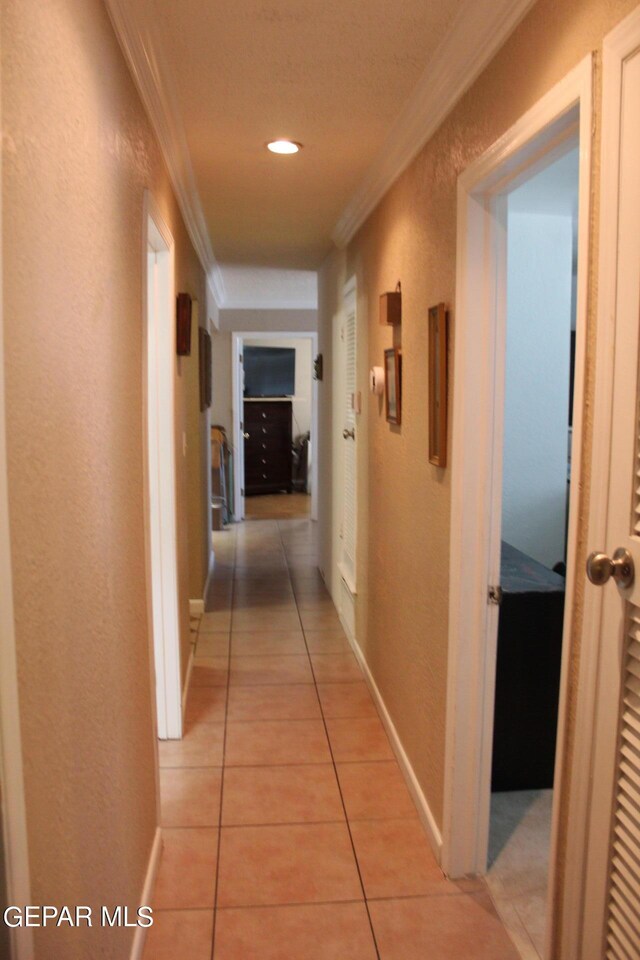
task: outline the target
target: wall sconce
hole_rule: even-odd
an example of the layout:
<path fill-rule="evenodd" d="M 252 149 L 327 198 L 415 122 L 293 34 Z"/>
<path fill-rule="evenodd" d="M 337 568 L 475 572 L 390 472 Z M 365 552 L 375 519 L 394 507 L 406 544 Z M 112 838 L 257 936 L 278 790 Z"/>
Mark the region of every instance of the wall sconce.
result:
<path fill-rule="evenodd" d="M 385 374 L 384 368 L 379 366 L 375 366 L 371 368 L 369 378 L 371 393 L 377 396 L 381 396 L 384 392 Z"/>
<path fill-rule="evenodd" d="M 401 284 L 399 280 L 395 291 L 385 293 L 380 296 L 380 303 L 379 316 L 380 324 L 397 326 L 401 324 L 402 305 L 401 292 Z"/>

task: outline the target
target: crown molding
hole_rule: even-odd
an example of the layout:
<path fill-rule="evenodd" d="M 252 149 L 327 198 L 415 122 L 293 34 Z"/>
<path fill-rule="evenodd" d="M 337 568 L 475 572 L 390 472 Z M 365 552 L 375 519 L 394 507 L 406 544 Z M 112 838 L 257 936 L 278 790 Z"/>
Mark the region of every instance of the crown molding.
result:
<path fill-rule="evenodd" d="M 225 293 L 223 276 L 212 250 L 200 199 L 196 185 L 184 128 L 167 68 L 160 38 L 154 26 L 153 17 L 144 17 L 144 24 L 134 15 L 134 5 L 128 0 L 104 0 L 113 26 L 145 108 L 160 144 L 185 225 L 218 306 L 224 303 Z"/>
<path fill-rule="evenodd" d="M 271 310 L 317 311 L 317 302 L 313 302 L 308 300 L 295 300 L 283 298 L 279 299 L 273 299 L 265 298 L 260 300 L 256 299 L 236 299 L 230 298 L 225 302 L 223 310 L 250 310 L 273 311 Z"/>
<path fill-rule="evenodd" d="M 216 303 L 219 308 L 226 306 L 226 296 L 224 280 L 221 268 L 214 257 L 213 264 L 207 273 L 208 277 L 208 281 L 213 293 Z"/>
<path fill-rule="evenodd" d="M 338 247 L 345 247 L 395 181 L 411 162 L 454 106 L 490 61 L 536 0 L 466 0 L 445 37 L 436 50 L 410 98 L 396 119 L 381 149 L 360 185 L 346 206 L 333 231 L 332 238 Z"/>

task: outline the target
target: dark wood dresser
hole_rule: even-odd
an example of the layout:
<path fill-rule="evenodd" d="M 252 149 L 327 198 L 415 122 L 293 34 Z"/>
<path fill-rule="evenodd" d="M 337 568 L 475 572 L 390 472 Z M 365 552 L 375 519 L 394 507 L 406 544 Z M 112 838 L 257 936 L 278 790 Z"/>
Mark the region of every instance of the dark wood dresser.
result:
<path fill-rule="evenodd" d="M 251 495 L 284 491 L 293 492 L 292 471 L 292 402 L 288 400 L 244 400 L 244 436 L 245 495 Z"/>
<path fill-rule="evenodd" d="M 562 646 L 565 580 L 503 540 L 501 562 L 501 583 L 503 594 L 499 617 L 492 768 L 492 791 L 513 791 L 551 788 L 553 784 Z"/>

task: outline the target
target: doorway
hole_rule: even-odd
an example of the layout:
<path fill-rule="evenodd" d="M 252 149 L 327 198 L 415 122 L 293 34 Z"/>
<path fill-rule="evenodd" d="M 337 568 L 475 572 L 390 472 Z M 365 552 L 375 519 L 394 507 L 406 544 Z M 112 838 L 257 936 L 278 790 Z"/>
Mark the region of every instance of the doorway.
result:
<path fill-rule="evenodd" d="M 175 441 L 175 333 L 174 248 L 172 236 L 149 194 L 145 194 L 145 321 L 144 381 L 146 404 L 145 428 L 146 436 L 146 505 L 148 565 L 148 589 L 156 697 L 157 730 L 159 739 L 180 739 L 182 735 L 182 704 L 180 674 L 180 647 L 177 567 Z"/>
<path fill-rule="evenodd" d="M 553 668 L 547 662 L 546 689 L 556 688 L 548 711 L 533 689 L 528 698 L 545 717 L 545 749 L 538 765 L 551 785 L 562 764 L 573 609 L 563 596 L 573 597 L 581 459 L 586 327 L 591 121 L 591 58 L 587 58 L 460 177 L 458 199 L 458 260 L 453 433 L 449 677 L 442 863 L 447 875 L 486 874 L 489 858 L 491 812 L 499 807 L 492 797 L 494 734 L 502 717 L 531 720 L 519 704 L 499 704 L 506 688 L 501 676 L 499 624 L 522 614 L 504 603 L 508 576 L 501 561 L 510 560 L 512 575 L 524 562 L 528 578 L 539 577 L 556 597 L 554 610 L 546 615 L 556 634 Z M 531 470 L 526 432 L 518 428 L 515 397 L 524 400 L 522 373 L 506 353 L 515 331 L 509 329 L 509 272 L 517 258 L 514 243 L 528 212 L 519 203 L 535 204 L 532 195 L 545 177 L 551 181 L 564 166 L 565 173 L 578 170 L 576 214 L 577 232 L 572 233 L 572 217 L 567 217 L 552 245 L 543 227 L 538 246 L 541 252 L 560 244 L 564 252 L 564 324 L 557 381 L 547 397 L 556 427 L 553 479 L 551 490 L 538 490 L 542 515 L 553 514 L 556 537 L 543 548 L 531 540 L 541 525 L 523 523 L 531 509 L 518 504 L 517 479 L 530 498 L 541 469 Z M 554 314 L 560 294 L 545 286 L 536 293 L 522 291 L 533 302 L 533 314 L 520 336 L 521 361 L 548 344 L 530 334 L 542 312 Z M 552 794 L 549 854 L 543 856 L 541 899 L 556 907 L 554 855 L 561 802 L 559 788 Z M 540 643 L 515 652 L 516 668 L 524 682 L 548 658 Z M 530 957 L 548 956 L 555 916 L 549 912 L 541 943 L 537 925 L 535 948 L 526 930 Z M 510 835 L 521 820 L 517 805 L 503 817 L 504 834 Z M 569 375 L 572 345 L 574 360 L 572 428 L 569 432 Z M 540 413 L 540 387 L 518 416 Z M 516 554 L 502 547 L 505 532 L 520 542 Z M 535 766 L 529 744 L 522 742 L 526 768 Z M 522 275 L 530 277 L 538 266 L 528 256 Z M 541 355 L 537 368 L 549 372 Z M 569 456 L 572 484 L 566 484 Z M 545 440 L 538 417 L 535 430 Z M 575 285 L 570 282 L 575 259 Z M 504 443 L 511 440 L 509 457 Z"/>
<path fill-rule="evenodd" d="M 313 332 L 270 332 L 238 333 L 232 334 L 232 357 L 233 425 L 235 456 L 234 515 L 236 520 L 260 520 L 317 519 L 318 446 L 317 384 L 314 374 L 314 359 L 317 353 L 317 334 Z"/>
<path fill-rule="evenodd" d="M 340 522 L 340 540 L 338 566 L 340 589 L 338 607 L 342 623 L 348 635 L 352 640 L 356 638 L 357 556 L 357 469 L 359 433 L 358 424 L 360 401 L 357 389 L 357 281 L 355 275 L 348 280 L 343 289 L 343 306 L 340 324 L 340 339 L 336 353 L 336 367 L 333 387 L 334 395 L 337 399 L 335 423 L 337 428 L 334 452 L 336 467 L 340 477 L 339 486 L 341 501 L 338 507 Z"/>
<path fill-rule="evenodd" d="M 564 152 L 506 194 L 506 298 L 500 526 L 500 572 L 491 779 L 490 827 L 487 884 L 522 954 L 528 960 L 541 960 L 544 949 L 552 806 L 567 563 L 569 505 L 571 501 L 571 450 L 576 313 L 579 158 L 577 137 L 564 141 Z"/>

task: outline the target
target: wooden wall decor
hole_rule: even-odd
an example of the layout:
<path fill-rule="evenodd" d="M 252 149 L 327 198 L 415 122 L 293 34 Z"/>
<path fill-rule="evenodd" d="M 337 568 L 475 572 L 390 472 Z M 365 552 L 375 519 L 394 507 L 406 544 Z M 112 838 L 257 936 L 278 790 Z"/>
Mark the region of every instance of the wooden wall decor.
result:
<path fill-rule="evenodd" d="M 385 293 L 380 296 L 379 313 L 379 320 L 381 325 L 400 325 L 402 320 L 402 302 L 401 285 L 399 281 L 395 291 Z"/>
<path fill-rule="evenodd" d="M 447 412 L 448 378 L 447 362 L 448 346 L 448 313 L 443 302 L 429 309 L 429 461 L 438 467 L 445 467 L 447 463 Z"/>
<path fill-rule="evenodd" d="M 191 352 L 191 330 L 192 308 L 192 297 L 187 293 L 177 293 L 176 318 L 176 347 L 177 355 L 182 356 L 189 356 Z"/>
<path fill-rule="evenodd" d="M 385 362 L 385 375 L 384 382 L 386 417 L 387 422 L 397 425 L 401 425 L 402 373 L 401 350 L 394 348 L 384 350 Z"/>
<path fill-rule="evenodd" d="M 211 406 L 212 398 L 212 343 L 210 334 L 204 329 L 199 327 L 199 375 L 200 397 L 200 410 L 202 411 Z"/>

